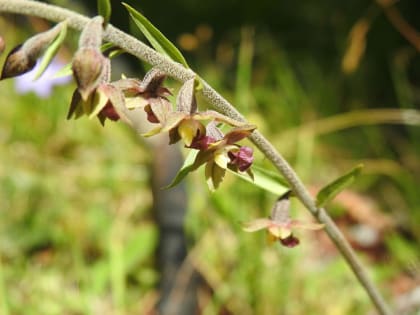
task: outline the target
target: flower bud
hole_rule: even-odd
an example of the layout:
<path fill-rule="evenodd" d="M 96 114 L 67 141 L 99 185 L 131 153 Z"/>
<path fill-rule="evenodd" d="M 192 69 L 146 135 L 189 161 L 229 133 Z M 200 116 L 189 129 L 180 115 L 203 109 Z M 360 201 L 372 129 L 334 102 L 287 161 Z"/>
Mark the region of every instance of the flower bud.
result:
<path fill-rule="evenodd" d="M 105 56 L 101 52 L 100 48 L 102 41 L 103 23 L 103 19 L 100 15 L 96 17 L 92 18 L 82 31 L 79 41 L 79 47 L 74 56 L 72 66 L 73 74 L 75 79 L 81 96 L 85 102 L 88 98 L 100 83 L 109 82 L 110 72 L 110 64 Z"/>
<path fill-rule="evenodd" d="M 61 31 L 62 28 L 65 22 L 61 22 L 51 29 L 45 32 L 36 35 L 30 38 L 22 44 L 13 48 L 6 58 L 0 79 L 4 79 L 17 76 L 27 72 L 33 69 L 37 60 L 47 47 L 51 44 Z"/>
<path fill-rule="evenodd" d="M 72 65 L 73 74 L 77 84 L 78 88 L 83 100 L 86 101 L 91 93 L 95 90 L 102 80 L 102 74 L 106 63 L 106 59 L 99 50 L 91 48 L 82 48 L 77 51 L 75 55 L 73 60 Z"/>
<path fill-rule="evenodd" d="M 30 59 L 26 53 L 22 49 L 21 51 L 21 46 L 17 46 L 9 53 L 4 64 L 1 75 L 1 79 L 11 78 L 22 74 L 27 72 L 34 68 L 36 63 L 36 59 Z"/>

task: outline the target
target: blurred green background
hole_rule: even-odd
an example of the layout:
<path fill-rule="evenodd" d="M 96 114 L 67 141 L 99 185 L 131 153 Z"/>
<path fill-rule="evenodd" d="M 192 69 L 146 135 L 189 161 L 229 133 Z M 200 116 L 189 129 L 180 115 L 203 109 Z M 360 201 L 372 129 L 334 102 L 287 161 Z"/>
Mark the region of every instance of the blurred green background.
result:
<path fill-rule="evenodd" d="M 403 0 L 385 6 L 388 1 L 277 1 L 215 1 L 201 2 L 181 0 L 164 2 L 146 1 L 126 1 L 140 10 L 183 51 L 191 67 L 229 100 L 264 133 L 290 162 L 313 193 L 358 163 L 365 163 L 364 173 L 353 186 L 338 196 L 328 209 L 360 255 L 386 299 L 401 314 L 418 314 L 420 302 L 410 304 L 407 299 L 419 290 L 420 272 L 420 127 L 420 38 L 419 1 Z M 124 125 L 110 122 L 103 129 L 98 122 L 85 118 L 75 121 L 65 120 L 74 84 L 55 87 L 50 97 L 42 98 L 33 93 L 22 95 L 16 92 L 14 79 L 0 82 L 1 107 L 0 131 L 0 314 L 152 314 L 160 294 L 157 288 L 159 277 L 155 254 L 159 232 L 152 209 L 150 164 L 154 159 L 149 146 Z M 217 193 L 210 194 L 200 170 L 187 179 L 188 212 L 185 222 L 189 251 L 188 260 L 202 279 L 195 292 L 200 314 L 368 314 L 372 309 L 369 299 L 323 232 L 297 232 L 302 244 L 293 249 L 267 244 L 264 232 L 249 234 L 242 232 L 239 222 L 267 216 L 276 197 L 228 175 Z M 39 20 L 13 16 L 0 16 L 0 33 L 6 40 L 7 50 L 48 25 Z M 147 66 L 132 58 L 121 56 L 114 60 L 114 77 L 123 73 L 142 77 Z M 119 2 L 113 1 L 112 23 L 140 37 Z M 59 4 L 93 16 L 96 3 L 85 4 L 75 1 L 55 0 Z M 70 31 L 68 44 L 59 57 L 68 62 L 76 46 L 78 34 Z M 293 205 L 293 217 L 311 220 L 305 210 L 296 201 Z M 258 153 L 256 162 L 269 168 L 269 163 Z M 181 276 L 187 277 L 191 272 L 184 264 Z M 169 80 L 168 85 L 176 91 L 180 85 Z"/>

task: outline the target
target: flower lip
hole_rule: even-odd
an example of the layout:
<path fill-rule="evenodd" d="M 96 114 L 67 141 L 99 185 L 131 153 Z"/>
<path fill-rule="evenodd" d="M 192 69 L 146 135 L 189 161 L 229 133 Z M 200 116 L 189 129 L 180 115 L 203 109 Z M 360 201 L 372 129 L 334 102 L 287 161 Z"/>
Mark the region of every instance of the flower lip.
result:
<path fill-rule="evenodd" d="M 99 115 L 100 115 L 109 119 L 113 121 L 116 121 L 120 119 L 120 117 L 118 113 L 117 113 L 115 109 L 109 101 L 105 106 L 100 112 Z"/>
<path fill-rule="evenodd" d="M 237 166 L 240 171 L 243 172 L 250 168 L 253 162 L 253 149 L 250 147 L 245 146 L 241 146 L 237 151 L 232 150 L 228 152 L 228 154 L 230 159 L 230 163 Z"/>
<path fill-rule="evenodd" d="M 200 150 L 207 150 L 211 144 L 216 142 L 216 139 L 210 136 L 204 135 L 206 136 L 201 136 L 199 135 L 194 138 L 189 148 Z"/>
<path fill-rule="evenodd" d="M 279 240 L 281 244 L 287 247 L 292 248 L 300 244 L 300 243 L 299 239 L 294 236 L 292 233 L 289 237 L 282 239 Z"/>

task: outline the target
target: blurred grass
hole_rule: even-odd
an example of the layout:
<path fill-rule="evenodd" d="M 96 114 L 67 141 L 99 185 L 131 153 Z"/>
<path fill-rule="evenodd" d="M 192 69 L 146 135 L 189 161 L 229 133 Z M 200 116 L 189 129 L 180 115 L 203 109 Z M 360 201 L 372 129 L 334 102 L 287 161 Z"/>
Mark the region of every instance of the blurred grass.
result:
<path fill-rule="evenodd" d="M 74 86 L 56 88 L 50 99 L 42 100 L 31 94 L 16 95 L 12 79 L 0 83 L 0 91 L 3 101 L 0 128 L 0 314 L 143 314 L 152 308 L 159 294 L 156 290 L 158 275 L 154 262 L 158 231 L 152 219 L 148 164 L 152 158 L 145 146 L 126 127 L 110 122 L 104 129 L 97 122 L 86 119 L 66 122 L 65 117 Z M 391 302 L 395 294 L 394 281 L 404 274 L 408 265 L 419 258 L 420 196 L 417 191 L 420 168 L 418 123 L 410 125 L 398 109 L 413 110 L 412 88 L 407 80 L 408 65 L 401 63 L 389 63 L 400 102 L 387 109 L 379 104 L 360 100 L 356 90 L 349 96 L 345 91 L 349 78 L 342 74 L 338 62 L 328 74 L 320 68 L 314 58 L 304 58 L 297 64 L 291 61 L 287 52 L 270 37 L 251 28 L 244 28 L 239 37 L 234 34 L 217 44 L 216 59 L 199 49 L 194 53 L 195 69 L 224 95 L 233 100 L 291 162 L 308 185 L 315 190 L 355 164 L 365 162 L 366 172 L 353 188 L 354 192 L 370 199 L 395 225 L 381 237 L 380 258 L 374 256 L 374 249 L 360 253 L 375 280 Z M 275 198 L 228 174 L 219 192 L 209 194 L 201 169 L 188 179 L 190 201 L 186 227 L 190 248 L 188 258 L 206 281 L 207 286 L 198 291 L 199 304 L 203 314 L 367 314 L 372 307 L 366 295 L 322 232 L 299 233 L 302 244 L 293 250 L 267 244 L 264 233 L 247 234 L 241 231 L 239 222 L 267 215 Z M 295 202 L 292 216 L 310 221 L 309 215 Z M 334 212 L 338 221 L 347 215 L 345 210 Z M 261 155 L 257 153 L 258 162 L 270 167 Z M 14 41 L 14 34 L 9 34 L 8 44 Z M 394 125 L 382 125 L 391 120 Z"/>

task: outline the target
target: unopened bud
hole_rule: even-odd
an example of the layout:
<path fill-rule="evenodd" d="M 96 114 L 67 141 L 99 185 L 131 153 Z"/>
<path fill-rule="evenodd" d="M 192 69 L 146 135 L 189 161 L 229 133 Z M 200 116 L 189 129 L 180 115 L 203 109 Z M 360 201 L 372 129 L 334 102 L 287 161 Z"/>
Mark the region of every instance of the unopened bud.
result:
<path fill-rule="evenodd" d="M 34 60 L 29 58 L 27 54 L 22 50 L 21 51 L 21 46 L 17 46 L 12 50 L 6 58 L 2 71 L 1 75 L 1 79 L 5 79 L 7 78 L 14 77 L 27 72 L 34 68 L 36 63 L 36 59 Z"/>
<path fill-rule="evenodd" d="M 110 64 L 106 57 L 101 52 L 100 48 L 102 41 L 103 23 L 103 19 L 101 16 L 93 17 L 84 28 L 80 36 L 78 49 L 74 56 L 72 67 L 74 77 L 78 86 L 78 89 L 83 100 L 86 101 L 91 94 L 99 85 L 101 83 L 109 82 L 110 78 Z"/>
<path fill-rule="evenodd" d="M 91 93 L 95 90 L 102 80 L 102 76 L 106 62 L 106 58 L 102 54 L 101 52 L 95 49 L 91 48 L 86 48 L 84 49 L 79 49 L 76 53 L 73 60 L 72 67 L 74 77 L 78 86 L 78 89 L 82 97 L 82 99 L 86 101 Z"/>
<path fill-rule="evenodd" d="M 8 78 L 20 75 L 29 71 L 35 66 L 37 59 L 59 34 L 65 22 L 61 22 L 51 29 L 45 32 L 36 35 L 26 40 L 23 44 L 16 47 L 8 54 L 2 71 L 1 78 L 2 79 Z"/>

